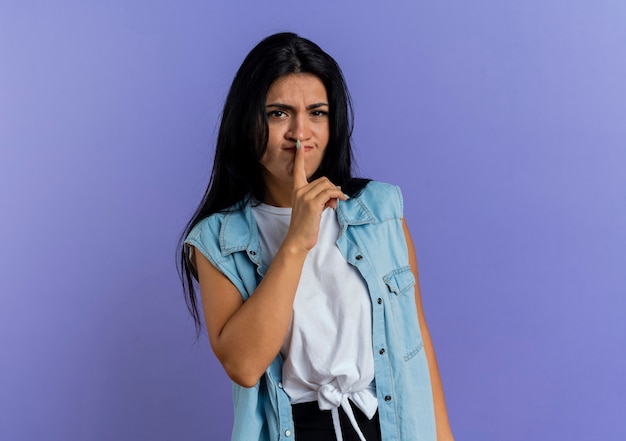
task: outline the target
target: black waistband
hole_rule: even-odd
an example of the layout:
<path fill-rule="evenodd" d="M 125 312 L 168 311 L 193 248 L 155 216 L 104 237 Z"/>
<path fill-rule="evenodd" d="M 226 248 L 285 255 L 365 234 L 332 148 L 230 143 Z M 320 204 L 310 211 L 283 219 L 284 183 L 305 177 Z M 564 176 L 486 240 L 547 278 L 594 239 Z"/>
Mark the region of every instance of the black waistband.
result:
<path fill-rule="evenodd" d="M 306 402 L 292 405 L 292 409 L 295 429 L 296 441 L 336 441 L 331 412 L 330 410 L 320 410 L 317 402 Z M 350 403 L 356 420 L 367 441 L 381 441 L 378 411 L 371 420 L 357 407 L 351 401 Z M 358 436 L 343 409 L 339 408 L 339 418 L 344 441 L 359 441 Z"/>

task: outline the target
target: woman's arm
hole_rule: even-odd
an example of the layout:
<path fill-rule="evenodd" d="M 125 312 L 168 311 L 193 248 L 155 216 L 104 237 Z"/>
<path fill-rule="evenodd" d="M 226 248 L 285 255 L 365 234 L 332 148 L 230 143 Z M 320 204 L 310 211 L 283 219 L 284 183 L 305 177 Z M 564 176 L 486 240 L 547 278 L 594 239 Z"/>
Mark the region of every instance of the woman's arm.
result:
<path fill-rule="evenodd" d="M 253 387 L 278 353 L 286 334 L 291 317 L 293 301 L 306 254 L 296 249 L 286 247 L 278 251 L 263 280 L 247 301 L 243 302 L 241 294 L 228 278 L 213 266 L 204 255 L 195 251 L 205 322 L 212 349 L 228 375 L 233 381 L 244 387 Z"/>
<path fill-rule="evenodd" d="M 419 320 L 419 324 L 428 363 L 431 381 L 436 422 L 437 437 L 438 441 L 449 441 L 454 439 L 450 428 L 442 384 L 434 349 L 423 311 L 419 283 L 417 261 L 413 242 L 405 220 L 403 218 L 403 227 L 408 249 L 410 266 L 416 280 L 415 289 L 415 299 Z"/>
<path fill-rule="evenodd" d="M 286 236 L 260 284 L 244 303 L 236 288 L 228 278 L 214 267 L 205 256 L 194 250 L 206 327 L 213 351 L 232 380 L 244 387 L 253 387 L 277 355 L 283 342 L 291 319 L 294 299 L 306 255 L 317 241 L 322 211 L 328 206 L 334 206 L 337 199 L 345 200 L 346 196 L 326 178 L 320 178 L 308 184 L 304 164 L 304 149 L 298 149 L 296 153 L 294 164 L 294 177 L 291 222 Z"/>

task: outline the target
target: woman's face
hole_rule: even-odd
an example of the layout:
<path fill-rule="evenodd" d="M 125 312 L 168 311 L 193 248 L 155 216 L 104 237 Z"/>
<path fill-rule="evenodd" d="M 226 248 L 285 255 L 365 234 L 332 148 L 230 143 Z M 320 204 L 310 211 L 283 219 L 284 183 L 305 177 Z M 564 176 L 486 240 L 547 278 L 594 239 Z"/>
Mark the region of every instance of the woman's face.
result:
<path fill-rule="evenodd" d="M 286 75 L 277 79 L 271 86 L 266 96 L 266 111 L 269 130 L 267 148 L 259 163 L 263 166 L 262 175 L 267 188 L 282 188 L 293 185 L 293 169 L 296 142 L 299 138 L 305 154 L 305 168 L 307 177 L 313 175 L 320 165 L 329 140 L 329 107 L 326 88 L 317 76 L 305 73 Z"/>

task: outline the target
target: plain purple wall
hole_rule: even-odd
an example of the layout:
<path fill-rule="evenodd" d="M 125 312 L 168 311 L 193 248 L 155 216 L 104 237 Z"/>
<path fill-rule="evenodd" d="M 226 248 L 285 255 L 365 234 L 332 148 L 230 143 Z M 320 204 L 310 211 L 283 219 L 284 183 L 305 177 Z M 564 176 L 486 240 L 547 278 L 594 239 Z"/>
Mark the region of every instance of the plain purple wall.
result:
<path fill-rule="evenodd" d="M 174 267 L 176 238 L 198 202 L 209 176 L 216 122 L 231 79 L 247 51 L 269 33 L 290 29 L 312 39 L 333 55 L 344 69 L 356 106 L 355 146 L 362 174 L 403 187 L 406 213 L 417 246 L 425 308 L 437 350 L 456 440 L 626 440 L 626 4 L 622 1 L 545 0 L 539 1 L 358 2 L 116 1 L 28 1 L 0 3 L 0 440 L 226 440 L 232 423 L 230 387 L 204 336 L 195 344 L 192 323 L 186 312 Z"/>

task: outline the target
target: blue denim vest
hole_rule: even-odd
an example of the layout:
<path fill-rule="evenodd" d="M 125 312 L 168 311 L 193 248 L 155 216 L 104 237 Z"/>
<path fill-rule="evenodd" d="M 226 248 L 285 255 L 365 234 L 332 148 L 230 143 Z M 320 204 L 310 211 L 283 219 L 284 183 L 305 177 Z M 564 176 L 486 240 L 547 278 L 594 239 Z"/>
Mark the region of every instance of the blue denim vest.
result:
<path fill-rule="evenodd" d="M 403 201 L 399 187 L 370 181 L 358 196 L 346 201 L 339 201 L 336 211 L 340 227 L 340 235 L 336 243 L 345 259 L 357 268 L 368 286 L 372 304 L 372 331 L 376 389 L 382 437 L 383 441 L 417 440 L 422 441 L 436 441 L 436 434 L 432 392 L 428 367 L 419 327 L 414 296 L 415 279 L 409 267 L 408 252 L 402 226 Z M 256 224 L 249 204 L 240 203 L 227 212 L 212 215 L 197 224 L 186 239 L 186 243 L 194 246 L 236 286 L 245 301 L 254 291 L 267 269 L 261 260 L 262 253 Z M 291 441 L 295 438 L 290 400 L 282 388 L 282 359 L 279 354 L 253 388 L 245 388 L 233 383 L 234 415 L 233 441 Z"/>

